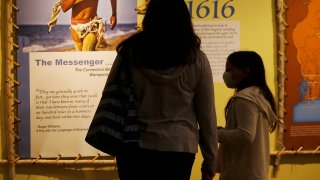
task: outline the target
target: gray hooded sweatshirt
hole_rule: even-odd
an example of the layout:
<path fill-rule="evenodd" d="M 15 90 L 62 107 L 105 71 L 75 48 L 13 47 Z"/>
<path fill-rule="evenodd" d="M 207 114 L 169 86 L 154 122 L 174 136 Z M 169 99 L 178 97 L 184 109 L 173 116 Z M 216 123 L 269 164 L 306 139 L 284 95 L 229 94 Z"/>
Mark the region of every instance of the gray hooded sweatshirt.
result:
<path fill-rule="evenodd" d="M 204 160 L 202 166 L 208 170 L 215 170 L 215 163 L 217 147 L 217 140 L 216 117 L 214 102 L 214 93 L 212 75 L 210 65 L 206 56 L 203 52 L 199 51 L 196 62 L 188 65 L 169 69 L 162 71 L 158 71 L 150 69 L 131 67 L 131 71 L 134 84 L 135 92 L 136 97 L 140 103 L 138 112 L 139 120 L 146 124 L 146 128 L 142 130 L 140 146 L 149 149 L 163 151 L 197 153 L 199 143 Z M 120 54 L 117 58 L 121 58 Z"/>
<path fill-rule="evenodd" d="M 269 103 L 264 97 L 261 91 L 258 87 L 253 86 L 242 90 L 235 94 L 232 98 L 232 102 L 227 114 L 226 126 L 225 129 L 219 129 L 218 134 L 218 140 L 220 144 L 219 149 L 219 162 L 220 180 L 268 180 L 269 154 L 269 121 L 276 120 L 277 118 L 274 112 L 273 112 Z"/>

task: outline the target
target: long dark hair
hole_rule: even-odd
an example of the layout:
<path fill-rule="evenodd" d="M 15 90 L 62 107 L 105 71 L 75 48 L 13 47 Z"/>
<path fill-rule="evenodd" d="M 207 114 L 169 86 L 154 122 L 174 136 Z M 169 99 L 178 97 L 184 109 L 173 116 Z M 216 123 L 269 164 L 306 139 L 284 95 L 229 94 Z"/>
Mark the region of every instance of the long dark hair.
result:
<path fill-rule="evenodd" d="M 231 53 L 226 60 L 234 66 L 240 69 L 248 69 L 249 73 L 247 77 L 239 83 L 238 87 L 237 87 L 236 91 L 239 91 L 247 87 L 252 86 L 258 86 L 269 103 L 274 113 L 276 113 L 276 106 L 275 101 L 273 95 L 268 86 L 266 82 L 265 71 L 265 70 L 262 59 L 260 55 L 253 51 L 239 51 Z M 277 122 L 273 122 L 269 124 L 269 128 L 271 132 L 274 131 L 277 125 L 278 121 Z M 231 100 L 229 100 L 225 109 L 225 113 L 227 113 L 227 110 L 230 104 Z"/>
<path fill-rule="evenodd" d="M 149 4 L 144 18 L 142 24 L 142 31 L 132 36 L 120 44 L 117 48 L 118 53 L 122 48 L 126 49 L 127 46 L 130 49 L 131 55 L 134 59 L 133 64 L 137 66 L 155 69 L 164 69 L 175 66 L 179 66 L 190 63 L 194 61 L 201 44 L 200 38 L 195 34 L 189 12 L 186 4 L 184 0 L 151 0 Z"/>

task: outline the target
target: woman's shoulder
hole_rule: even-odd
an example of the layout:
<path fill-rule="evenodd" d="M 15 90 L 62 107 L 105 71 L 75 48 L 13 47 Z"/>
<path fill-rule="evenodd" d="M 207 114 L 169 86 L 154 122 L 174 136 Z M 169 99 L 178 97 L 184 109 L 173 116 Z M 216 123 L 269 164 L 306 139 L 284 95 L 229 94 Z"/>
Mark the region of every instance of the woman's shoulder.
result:
<path fill-rule="evenodd" d="M 207 66 L 210 66 L 210 64 L 206 54 L 201 50 L 200 49 L 196 51 L 196 56 L 194 57 L 196 57 L 195 61 L 194 61 L 197 67 L 199 68 L 203 68 Z"/>
<path fill-rule="evenodd" d="M 196 51 L 198 59 L 200 59 L 204 61 L 208 61 L 207 55 L 200 49 L 199 49 Z"/>
<path fill-rule="evenodd" d="M 197 80 L 197 81 L 201 79 L 208 79 L 206 78 L 210 76 L 212 77 L 211 67 L 208 59 L 206 55 L 203 51 L 199 50 L 198 50 L 194 56 L 193 58 L 196 58 L 189 64 L 188 64 L 185 72 L 193 79 Z"/>

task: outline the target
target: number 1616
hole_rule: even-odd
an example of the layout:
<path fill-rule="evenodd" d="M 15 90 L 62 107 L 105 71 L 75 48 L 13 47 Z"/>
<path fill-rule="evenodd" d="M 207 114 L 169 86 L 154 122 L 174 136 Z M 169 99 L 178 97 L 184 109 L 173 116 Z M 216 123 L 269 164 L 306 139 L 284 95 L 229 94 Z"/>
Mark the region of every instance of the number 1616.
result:
<path fill-rule="evenodd" d="M 235 13 L 235 9 L 233 5 L 232 7 L 232 2 L 235 0 L 224 0 L 224 2 L 223 2 L 220 0 L 199 0 L 200 3 L 197 6 L 194 0 L 190 0 L 186 1 L 187 5 L 188 5 L 189 11 L 193 19 L 193 13 L 195 9 L 195 14 L 197 18 L 207 18 L 211 13 L 212 15 L 213 13 L 212 18 L 216 19 L 219 18 L 228 18 L 232 17 Z"/>

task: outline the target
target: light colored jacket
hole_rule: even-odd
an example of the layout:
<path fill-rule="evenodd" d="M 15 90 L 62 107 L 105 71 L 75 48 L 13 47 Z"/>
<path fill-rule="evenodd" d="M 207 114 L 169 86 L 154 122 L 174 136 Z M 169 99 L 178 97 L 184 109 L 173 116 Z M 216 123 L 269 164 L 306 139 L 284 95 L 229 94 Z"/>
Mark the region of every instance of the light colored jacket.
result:
<path fill-rule="evenodd" d="M 277 118 L 274 112 L 273 112 L 269 103 L 264 97 L 262 93 L 258 87 L 248 87 L 248 88 L 241 90 L 232 97 L 232 102 L 227 114 L 226 126 L 225 129 L 219 129 L 218 134 L 218 140 L 220 144 L 219 149 L 219 162 L 220 180 L 268 180 L 269 156 L 269 121 Z"/>
<path fill-rule="evenodd" d="M 207 169 L 214 170 L 216 157 L 217 145 L 216 115 L 214 103 L 214 94 L 212 74 L 209 62 L 206 56 L 203 52 L 199 51 L 196 62 L 192 64 L 185 66 L 168 69 L 163 71 L 159 71 L 143 68 L 138 68 L 132 67 L 131 71 L 134 83 L 136 97 L 140 103 L 139 108 L 139 120 L 147 124 L 146 128 L 142 130 L 140 146 L 146 148 L 154 150 L 167 151 L 197 153 L 199 143 L 204 160 L 202 166 Z"/>

